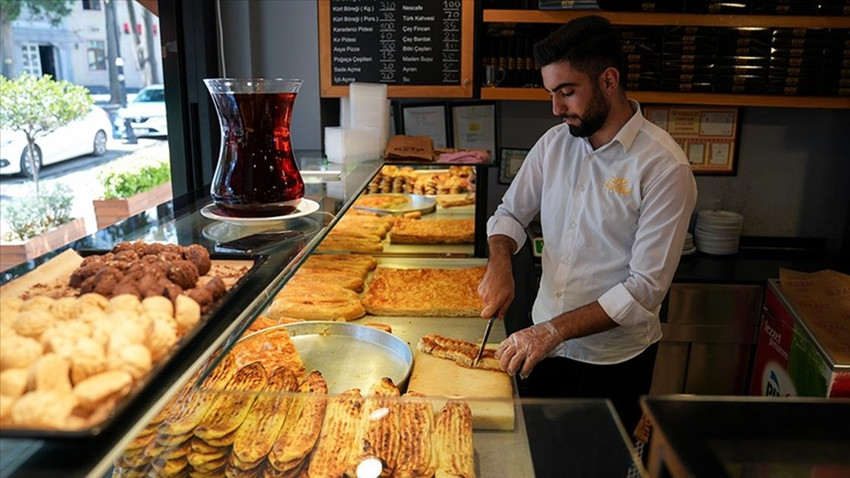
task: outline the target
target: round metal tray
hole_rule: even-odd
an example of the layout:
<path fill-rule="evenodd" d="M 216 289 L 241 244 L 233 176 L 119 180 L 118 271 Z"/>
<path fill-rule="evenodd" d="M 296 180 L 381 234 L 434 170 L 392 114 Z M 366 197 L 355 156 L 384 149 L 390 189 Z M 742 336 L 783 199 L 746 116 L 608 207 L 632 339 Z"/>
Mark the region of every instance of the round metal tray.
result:
<path fill-rule="evenodd" d="M 295 345 L 308 372 L 315 370 L 320 371 L 327 382 L 329 393 L 336 394 L 352 388 L 359 388 L 364 395 L 382 377 L 390 377 L 399 388 L 405 387 L 412 368 L 413 354 L 408 344 L 401 339 L 387 332 L 363 325 L 344 322 L 322 321 L 306 321 L 276 326 L 257 332 L 259 334 L 282 327 L 286 329 Z"/>
<path fill-rule="evenodd" d="M 403 206 L 392 208 L 383 208 L 360 205 L 355 201 L 352 208 L 372 212 L 391 214 L 401 214 L 411 212 L 419 211 L 423 214 L 427 214 L 436 211 L 436 198 L 417 194 L 395 193 L 371 193 L 364 197 L 405 197 L 409 199 L 409 202 Z"/>

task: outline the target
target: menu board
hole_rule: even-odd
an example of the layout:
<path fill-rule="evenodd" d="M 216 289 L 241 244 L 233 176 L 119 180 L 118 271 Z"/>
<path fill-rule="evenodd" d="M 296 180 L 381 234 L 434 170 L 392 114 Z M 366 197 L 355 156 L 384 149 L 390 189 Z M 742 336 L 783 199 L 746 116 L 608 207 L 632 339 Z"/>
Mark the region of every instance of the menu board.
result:
<path fill-rule="evenodd" d="M 472 52 L 474 0 L 319 0 L 320 61 L 322 97 L 346 96 L 349 83 L 356 82 L 383 83 L 388 85 L 388 95 L 392 97 L 471 97 Z"/>

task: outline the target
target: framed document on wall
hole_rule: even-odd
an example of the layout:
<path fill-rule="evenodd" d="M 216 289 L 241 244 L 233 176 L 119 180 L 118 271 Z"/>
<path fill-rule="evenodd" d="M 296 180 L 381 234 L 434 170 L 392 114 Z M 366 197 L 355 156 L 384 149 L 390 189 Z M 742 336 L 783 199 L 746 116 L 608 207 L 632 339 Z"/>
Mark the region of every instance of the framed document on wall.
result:
<path fill-rule="evenodd" d="M 509 184 L 516 175 L 516 174 L 526 157 L 529 150 L 525 149 L 502 148 L 500 153 L 499 164 L 499 182 L 503 184 Z"/>
<path fill-rule="evenodd" d="M 496 103 L 476 103 L 470 104 L 451 105 L 453 148 L 487 150 L 492 158 L 496 156 Z"/>
<path fill-rule="evenodd" d="M 736 160 L 739 132 L 739 107 L 661 106 L 652 105 L 643 107 L 644 116 L 650 121 L 667 131 L 678 143 L 685 153 L 695 174 L 736 174 Z"/>
<path fill-rule="evenodd" d="M 419 104 L 411 105 L 401 105 L 402 115 L 402 126 L 403 134 L 409 136 L 430 136 L 433 140 L 435 148 L 448 148 L 447 107 L 444 102 L 443 104 L 435 104 L 423 105 Z"/>

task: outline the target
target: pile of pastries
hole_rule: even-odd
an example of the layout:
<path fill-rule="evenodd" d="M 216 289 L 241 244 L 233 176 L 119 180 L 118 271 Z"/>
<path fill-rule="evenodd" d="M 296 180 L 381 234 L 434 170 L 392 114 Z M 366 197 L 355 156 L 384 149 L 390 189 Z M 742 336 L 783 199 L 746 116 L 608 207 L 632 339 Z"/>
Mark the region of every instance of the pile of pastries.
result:
<path fill-rule="evenodd" d="M 229 271 L 227 279 L 211 274 L 213 265 L 208 251 L 200 245 L 183 246 L 138 242 L 120 242 L 108 253 L 81 258 L 72 251 L 74 259 L 62 265 L 55 284 L 36 281 L 30 286 L 5 287 L 0 302 L 0 427 L 21 429 L 82 430 L 101 424 L 134 388 L 140 386 L 155 365 L 168 357 L 183 337 L 195 328 L 213 305 L 246 270 L 244 265 Z M 28 276 L 17 279 L 28 283 Z M 41 277 L 37 268 L 33 277 Z"/>
<path fill-rule="evenodd" d="M 391 165 L 385 165 L 373 179 L 368 186 L 367 193 L 402 193 L 428 195 L 451 194 L 456 194 L 474 191 L 474 168 L 470 166 L 449 166 L 448 171 L 432 172 L 428 170 L 416 170 L 410 167 Z"/>
<path fill-rule="evenodd" d="M 275 329 L 266 334 L 250 337 L 239 342 L 206 377 L 199 388 L 194 387 L 197 375 L 182 389 L 126 448 L 115 464 L 113 476 L 199 476 L 326 477 L 359 476 L 357 467 L 376 466 L 375 476 L 425 477 L 442 476 L 475 477 L 471 408 L 463 401 L 448 401 L 437 414 L 431 402 L 416 394 L 402 395 L 392 380 L 385 378 L 374 384 L 364 396 L 359 389 L 351 389 L 334 396 L 328 395 L 328 387 L 320 371 L 307 372 L 285 329 Z"/>

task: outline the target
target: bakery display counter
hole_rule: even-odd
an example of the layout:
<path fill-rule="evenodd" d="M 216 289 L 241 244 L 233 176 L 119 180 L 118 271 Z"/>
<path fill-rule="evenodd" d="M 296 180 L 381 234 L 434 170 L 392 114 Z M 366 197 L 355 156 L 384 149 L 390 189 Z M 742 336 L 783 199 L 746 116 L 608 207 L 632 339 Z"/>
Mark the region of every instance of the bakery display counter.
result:
<path fill-rule="evenodd" d="M 201 212 L 211 202 L 205 192 L 184 196 L 70 245 L 73 250 L 109 250 L 118 243 L 135 241 L 201 246 L 212 252 L 225 250 L 244 259 L 264 258 L 240 283 L 238 291 L 219 306 L 217 316 L 170 357 L 153 380 L 137 392 L 132 403 L 104 429 L 85 437 L 5 436 L 0 429 L 0 476 L 173 476 L 204 473 L 261 471 L 256 467 L 278 465 L 264 476 L 296 466 L 309 466 L 305 458 L 329 456 L 311 448 L 296 456 L 270 458 L 268 428 L 256 426 L 259 412 L 248 415 L 253 403 L 275 404 L 279 400 L 302 403 L 325 401 L 312 382 L 293 382 L 282 369 L 284 349 L 271 347 L 275 340 L 261 340 L 248 356 L 238 352 L 250 334 L 284 327 L 298 318 L 276 313 L 275 304 L 287 288 L 299 289 L 299 275 L 331 256 L 365 255 L 320 250 L 332 230 L 352 212 L 351 206 L 382 165 L 376 161 L 344 166 L 338 178 L 328 176 L 330 182 L 312 180 L 307 183 L 307 196 L 319 210 L 281 223 L 250 223 L 220 220 Z M 523 476 L 606 476 L 613 470 L 623 476 L 631 467 L 640 475 L 643 470 L 609 402 L 602 400 L 525 401 L 518 399 L 514 380 L 501 372 L 466 368 L 440 356 L 423 355 L 417 343 L 431 333 L 475 345 L 482 339 L 486 322 L 467 310 L 462 317 L 446 313 L 419 315 L 396 313 L 390 307 L 379 315 L 364 310 L 346 318 L 352 326 L 374 328 L 400 339 L 413 355 L 409 377 L 391 386 L 379 380 L 376 390 L 393 390 L 398 394 L 416 391 L 425 397 L 387 398 L 388 404 L 422 401 L 433 408 L 433 431 L 447 450 L 466 450 L 461 466 L 480 477 Z M 406 271 L 425 268 L 475 272 L 466 279 L 474 283 L 485 260 L 468 255 L 436 257 L 420 249 L 397 255 L 375 255 L 373 267 Z M 348 284 L 359 292 L 336 285 L 326 276 L 321 286 L 297 290 L 291 297 L 304 299 L 306 291 L 346 289 L 341 296 L 355 299 L 358 308 L 373 275 Z M 442 207 L 438 202 L 433 218 L 468 218 L 469 209 L 478 216 L 478 205 Z M 3 276 L 4 283 L 26 274 L 64 251 L 60 250 L 9 271 Z M 381 416 L 367 395 L 373 386 L 363 386 L 359 397 L 330 394 L 327 405 L 340 397 L 362 404 Z M 233 361 L 231 381 L 210 385 L 218 366 Z M 214 416 L 193 414 L 190 397 L 203 397 Z M 507 335 L 500 321 L 489 338 L 489 352 Z M 420 426 L 408 427 L 407 432 L 427 436 Z M 273 412 L 263 419 L 283 425 Z M 238 243 L 240 239 L 262 239 L 267 242 Z M 328 431 L 326 441 L 337 438 L 336 432 Z M 356 355 L 347 359 L 356 363 L 363 359 Z M 312 386 L 293 389 L 295 383 Z M 414 290 L 410 282 L 401 290 Z M 282 233 L 269 240 L 268 233 Z M 449 295 L 437 295 L 438 302 Z"/>

